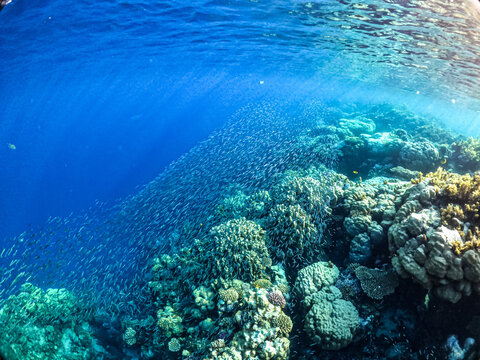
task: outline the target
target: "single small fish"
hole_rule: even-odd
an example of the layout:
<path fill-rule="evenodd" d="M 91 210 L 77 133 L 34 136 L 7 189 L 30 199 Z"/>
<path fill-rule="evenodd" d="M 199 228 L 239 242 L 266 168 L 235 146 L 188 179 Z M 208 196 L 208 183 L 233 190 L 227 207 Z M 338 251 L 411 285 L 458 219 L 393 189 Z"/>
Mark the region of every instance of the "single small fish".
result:
<path fill-rule="evenodd" d="M 444 158 L 443 159 L 441 162 L 441 164 L 446 164 L 447 160 L 448 159 Z"/>
<path fill-rule="evenodd" d="M 358 174 L 358 171 L 354 170 L 353 173 L 354 174 Z"/>
<path fill-rule="evenodd" d="M 16 150 L 16 146 L 13 144 L 9 143 L 8 146 L 8 148 L 12 150 Z"/>
<path fill-rule="evenodd" d="M 430 300 L 429 293 L 427 293 L 424 300 L 424 304 L 426 308 L 427 310 L 429 305 Z"/>

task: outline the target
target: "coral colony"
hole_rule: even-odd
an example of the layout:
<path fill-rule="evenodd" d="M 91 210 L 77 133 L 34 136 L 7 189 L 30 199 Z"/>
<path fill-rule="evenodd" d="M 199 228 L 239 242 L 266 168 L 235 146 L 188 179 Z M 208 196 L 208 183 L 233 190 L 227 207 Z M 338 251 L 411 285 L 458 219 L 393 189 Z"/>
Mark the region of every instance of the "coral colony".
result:
<path fill-rule="evenodd" d="M 160 177 L 123 205 L 117 223 L 129 223 L 137 241 L 152 245 L 136 283 L 142 290 L 128 302 L 104 296 L 101 304 L 82 295 L 82 289 L 43 289 L 27 281 L 0 304 L 0 352 L 5 359 L 110 359 L 247 360 L 328 359 L 470 359 L 479 354 L 476 340 L 480 334 L 480 214 L 480 140 L 457 136 L 420 117 L 385 105 L 365 111 L 338 108 L 278 146 L 274 141 L 262 138 L 264 148 L 244 147 L 245 163 L 226 161 L 228 155 L 215 160 L 223 169 L 209 178 L 216 180 L 202 191 L 199 185 L 213 165 L 200 164 L 218 151 L 214 137 L 187 156 L 193 167 L 177 163 L 167 174 L 186 174 L 179 191 Z M 160 209 L 161 190 L 184 205 L 176 206 L 174 201 Z M 267 152 L 276 168 L 269 174 L 258 159 L 267 159 Z M 170 221 L 169 226 L 160 229 L 162 216 Z M 236 165 L 239 169 L 238 181 L 232 181 Z M 201 199 L 202 205 L 194 208 L 192 199 Z M 241 180 L 250 171 L 252 181 Z M 227 128 L 226 133 L 243 135 Z M 109 301 L 118 305 L 106 308 Z"/>

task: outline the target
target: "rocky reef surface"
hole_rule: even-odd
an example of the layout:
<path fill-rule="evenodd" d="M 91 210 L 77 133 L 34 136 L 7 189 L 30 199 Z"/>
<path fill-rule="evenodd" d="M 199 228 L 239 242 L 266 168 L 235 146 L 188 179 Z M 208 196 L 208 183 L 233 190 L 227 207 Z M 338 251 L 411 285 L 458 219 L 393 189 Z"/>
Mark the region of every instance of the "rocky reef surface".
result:
<path fill-rule="evenodd" d="M 98 306 L 85 305 L 66 289 L 41 289 L 28 282 L 2 303 L 0 309 L 0 354 L 7 359 L 166 359 L 201 360 L 372 359 L 476 359 L 480 354 L 480 174 L 480 140 L 459 136 L 407 111 L 390 107 L 365 111 L 333 109 L 328 120 L 323 119 L 299 132 L 289 145 L 291 152 L 277 156 L 284 162 L 280 171 L 252 184 L 226 182 L 196 218 L 184 213 L 182 219 L 156 241 L 170 244 L 161 248 L 152 246 L 142 279 L 145 293 L 136 311 L 109 312 Z M 194 183 L 188 192 L 199 193 Z"/>

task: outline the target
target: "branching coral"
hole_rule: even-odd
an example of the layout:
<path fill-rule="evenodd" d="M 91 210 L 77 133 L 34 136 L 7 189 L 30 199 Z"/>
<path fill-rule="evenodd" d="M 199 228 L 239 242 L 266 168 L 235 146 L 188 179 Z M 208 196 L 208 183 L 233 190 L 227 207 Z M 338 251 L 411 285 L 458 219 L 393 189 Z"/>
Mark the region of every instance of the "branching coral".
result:
<path fill-rule="evenodd" d="M 279 204 L 274 207 L 269 214 L 267 226 L 268 230 L 268 238 L 269 248 L 274 249 L 273 253 L 279 260 L 296 258 L 298 259 L 302 257 L 306 248 L 310 247 L 312 243 L 316 241 L 318 235 L 318 231 L 313 223 L 312 217 L 299 205 L 289 205 Z"/>
<path fill-rule="evenodd" d="M 211 271 L 211 276 L 215 278 L 222 277 L 226 279 L 240 279 L 246 281 L 251 281 L 260 278 L 264 275 L 267 268 L 271 266 L 271 262 L 268 251 L 265 244 L 265 232 L 259 225 L 252 221 L 241 218 L 223 223 L 211 229 L 210 236 L 205 245 L 209 250 L 205 257 L 206 265 Z"/>

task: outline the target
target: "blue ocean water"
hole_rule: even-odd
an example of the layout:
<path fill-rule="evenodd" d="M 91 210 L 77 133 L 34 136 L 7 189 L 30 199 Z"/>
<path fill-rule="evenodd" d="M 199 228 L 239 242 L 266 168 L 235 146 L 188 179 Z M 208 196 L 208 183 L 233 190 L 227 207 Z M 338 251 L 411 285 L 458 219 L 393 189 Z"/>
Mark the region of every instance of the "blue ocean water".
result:
<path fill-rule="evenodd" d="M 6 275 L 0 297 L 13 294 L 23 280 L 11 282 L 19 273 L 37 286 L 64 286 L 106 294 L 100 303 L 107 306 L 123 286 L 128 301 L 147 291 L 142 281 L 152 257 L 167 249 L 175 249 L 205 235 L 218 219 L 209 213 L 218 196 L 269 184 L 292 164 L 300 167 L 290 141 L 305 129 L 355 112 L 377 118 L 377 128 L 382 128 L 382 115 L 399 111 L 432 120 L 436 126 L 467 136 L 479 137 L 480 103 L 478 92 L 480 85 L 480 13 L 474 1 L 367 0 L 363 2 L 344 0 L 294 1 L 279 0 L 181 1 L 62 1 L 14 0 L 0 11 L 0 225 L 0 247 L 22 256 L 2 269 Z M 123 348 L 111 358 L 136 358 Z M 357 181 L 353 175 L 365 170 L 347 166 L 348 176 Z M 153 306 L 142 299 L 138 308 Z M 333 155 L 323 163 L 336 163 Z M 410 133 L 417 126 L 412 119 Z M 203 219 L 200 226 L 191 219 Z"/>
<path fill-rule="evenodd" d="M 478 116 L 476 98 L 478 65 L 476 59 L 479 34 L 474 9 L 451 2 L 427 5 L 414 2 L 373 1 L 365 4 L 346 1 L 296 2 L 202 1 L 185 4 L 173 1 L 155 3 L 133 2 L 26 2 L 20 0 L 6 6 L 2 14 L 0 37 L 2 60 L 0 91 L 2 100 L 1 160 L 6 170 L 2 175 L 1 217 L 7 225 L 2 227 L 3 236 L 16 234 L 29 224 L 40 224 L 47 216 L 64 215 L 92 205 L 95 199 L 110 200 L 124 196 L 151 179 L 169 163 L 228 119 L 236 109 L 269 95 L 287 97 L 297 94 L 334 98 L 343 93 L 355 98 L 355 89 L 374 102 L 386 97 L 399 99 L 425 112 L 432 111 L 448 119 L 452 111 L 460 111 L 464 128 L 473 135 L 476 127 L 470 125 Z M 8 143 L 16 144 L 17 151 L 9 151 Z M 457 100 L 454 109 L 449 102 L 452 98 Z M 414 98 L 418 90 L 422 100 Z"/>

